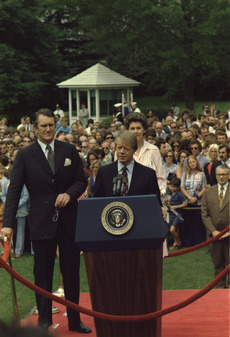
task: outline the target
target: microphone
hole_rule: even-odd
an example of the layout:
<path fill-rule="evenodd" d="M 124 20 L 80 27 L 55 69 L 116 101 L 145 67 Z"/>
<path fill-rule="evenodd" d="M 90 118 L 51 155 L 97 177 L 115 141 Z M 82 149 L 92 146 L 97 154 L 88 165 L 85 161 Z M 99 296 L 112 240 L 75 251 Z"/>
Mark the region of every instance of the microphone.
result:
<path fill-rule="evenodd" d="M 121 194 L 121 184 L 123 177 L 121 174 L 118 174 L 116 178 L 117 178 L 116 193 L 117 196 L 120 196 Z"/>
<path fill-rule="evenodd" d="M 123 193 L 125 186 L 127 182 L 127 178 L 126 177 L 122 175 L 122 179 L 121 190 L 121 195 L 123 195 Z"/>
<path fill-rule="evenodd" d="M 116 187 L 117 181 L 117 177 L 114 177 L 113 180 L 113 196 L 116 196 Z"/>

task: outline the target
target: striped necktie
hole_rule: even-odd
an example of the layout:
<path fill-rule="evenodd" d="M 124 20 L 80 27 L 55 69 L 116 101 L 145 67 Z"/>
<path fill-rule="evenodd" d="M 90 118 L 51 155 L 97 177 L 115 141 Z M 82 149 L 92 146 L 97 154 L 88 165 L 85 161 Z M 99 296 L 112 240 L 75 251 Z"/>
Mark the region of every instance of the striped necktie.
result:
<path fill-rule="evenodd" d="M 223 196 L 224 188 L 225 187 L 221 186 L 220 189 L 219 197 L 220 207 L 222 207 L 223 200 Z"/>
<path fill-rule="evenodd" d="M 125 196 L 128 194 L 128 179 L 127 168 L 125 165 L 122 169 L 122 174 L 125 178 L 126 182 L 124 186 L 124 189 L 122 195 Z"/>

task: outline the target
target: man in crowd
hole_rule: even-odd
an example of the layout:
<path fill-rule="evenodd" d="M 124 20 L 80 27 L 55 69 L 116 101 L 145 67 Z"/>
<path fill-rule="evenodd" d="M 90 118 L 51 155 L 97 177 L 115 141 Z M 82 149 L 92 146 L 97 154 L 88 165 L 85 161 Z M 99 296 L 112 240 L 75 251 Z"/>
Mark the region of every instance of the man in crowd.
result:
<path fill-rule="evenodd" d="M 52 293 L 52 284 L 57 245 L 59 246 L 59 259 L 61 271 L 63 276 L 65 296 L 67 300 L 78 303 L 79 299 L 79 278 L 80 252 L 74 241 L 77 211 L 77 200 L 86 189 L 87 183 L 83 171 L 81 160 L 74 145 L 54 140 L 55 130 L 55 120 L 54 113 L 48 109 L 41 109 L 35 115 L 35 123 L 34 128 L 39 140 L 18 152 L 11 175 L 9 188 L 6 200 L 2 234 L 11 240 L 13 235 L 13 227 L 23 184 L 25 184 L 29 192 L 30 198 L 29 228 L 34 252 L 34 276 L 36 285 Z M 52 325 L 52 301 L 36 293 L 36 301 L 39 315 L 38 324 L 46 329 Z M 82 333 L 88 333 L 92 331 L 81 322 L 79 313 L 67 307 L 68 326 L 70 330 Z"/>
<path fill-rule="evenodd" d="M 219 154 L 220 160 L 213 163 L 211 168 L 210 175 L 210 185 L 212 186 L 216 184 L 217 184 L 216 173 L 216 168 L 221 165 L 228 165 L 226 166 L 230 168 L 230 147 L 227 145 L 220 145 L 219 148 Z"/>
<path fill-rule="evenodd" d="M 202 220 L 207 231 L 208 238 L 214 237 L 217 235 L 229 225 L 229 167 L 226 165 L 221 165 L 216 168 L 216 178 L 218 183 L 205 191 L 202 200 L 201 212 L 202 214 Z M 227 232 L 216 241 L 210 244 L 210 250 L 213 262 L 215 273 L 215 277 L 224 270 L 226 266 L 228 266 L 230 262 L 230 257 L 229 253 L 230 249 L 230 245 L 229 236 L 230 232 Z M 226 288 L 226 279 L 224 278 L 218 283 L 218 288 Z M 228 274 L 228 287 L 230 284 L 230 279 Z"/>

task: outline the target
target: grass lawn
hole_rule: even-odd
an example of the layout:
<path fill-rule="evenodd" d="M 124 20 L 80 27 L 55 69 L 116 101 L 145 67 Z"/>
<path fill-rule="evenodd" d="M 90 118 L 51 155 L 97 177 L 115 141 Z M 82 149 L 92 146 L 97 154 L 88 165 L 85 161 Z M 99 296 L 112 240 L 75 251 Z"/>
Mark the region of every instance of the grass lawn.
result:
<path fill-rule="evenodd" d="M 152 96 L 148 96 L 146 97 L 135 97 L 135 101 L 137 101 L 138 107 L 143 111 L 141 112 L 146 112 L 150 109 L 156 110 L 161 109 L 165 109 L 165 110 L 171 107 L 172 105 L 172 100 L 164 96 L 158 97 Z M 218 110 L 222 112 L 228 111 L 229 102 L 219 101 L 213 99 L 213 101 L 195 101 L 194 106 L 194 110 L 197 114 L 202 112 L 202 106 L 207 103 L 210 107 L 210 104 L 214 103 L 216 104 L 216 108 L 217 112 Z M 183 101 L 178 101 L 177 104 L 180 108 L 180 111 L 185 108 L 185 105 Z"/>
<path fill-rule="evenodd" d="M 208 246 L 197 251 L 176 257 L 164 259 L 163 272 L 163 290 L 192 289 L 201 289 L 213 279 L 213 269 L 210 254 L 207 254 L 208 250 Z M 13 321 L 13 315 L 11 289 L 11 278 L 4 269 L 0 269 L 0 282 L 1 286 L 0 295 L 0 319 L 9 325 Z M 26 316 L 35 305 L 35 298 L 33 292 L 22 285 L 16 280 L 16 289 L 19 311 L 20 319 Z M 25 253 L 22 258 L 13 260 L 12 262 L 14 270 L 33 283 L 33 258 L 29 253 Z M 84 260 L 81 256 L 81 292 L 88 292 L 88 288 L 87 279 L 84 266 Z M 59 270 L 58 261 L 56 261 L 53 285 L 53 289 L 56 290 L 59 285 Z"/>

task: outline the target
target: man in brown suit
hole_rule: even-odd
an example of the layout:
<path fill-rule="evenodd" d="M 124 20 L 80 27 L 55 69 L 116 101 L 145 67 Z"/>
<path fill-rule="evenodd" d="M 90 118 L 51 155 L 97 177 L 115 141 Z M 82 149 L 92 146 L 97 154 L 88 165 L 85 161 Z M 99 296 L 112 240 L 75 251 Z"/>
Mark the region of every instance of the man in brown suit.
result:
<path fill-rule="evenodd" d="M 208 238 L 217 236 L 224 228 L 226 228 L 229 224 L 229 169 L 227 165 L 221 165 L 216 168 L 216 177 L 218 183 L 205 191 L 203 195 L 201 208 L 202 220 L 207 230 Z M 229 239 L 230 237 L 230 232 L 226 232 L 221 238 L 210 245 L 210 250 L 214 266 L 216 277 L 230 262 L 230 257 L 229 253 L 230 243 Z M 226 288 L 226 280 L 224 279 L 219 282 L 218 288 Z M 230 284 L 230 277 L 228 277 L 228 284 Z"/>

